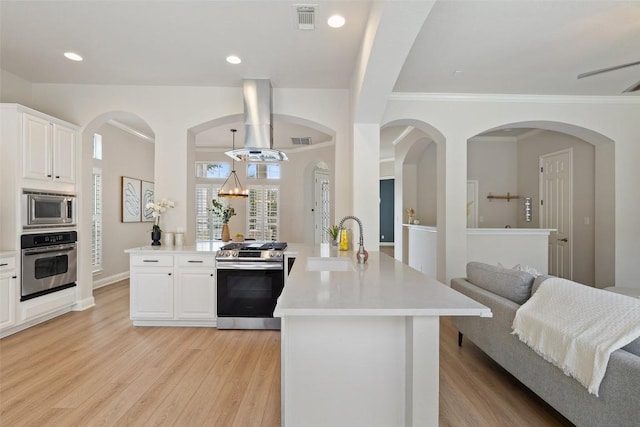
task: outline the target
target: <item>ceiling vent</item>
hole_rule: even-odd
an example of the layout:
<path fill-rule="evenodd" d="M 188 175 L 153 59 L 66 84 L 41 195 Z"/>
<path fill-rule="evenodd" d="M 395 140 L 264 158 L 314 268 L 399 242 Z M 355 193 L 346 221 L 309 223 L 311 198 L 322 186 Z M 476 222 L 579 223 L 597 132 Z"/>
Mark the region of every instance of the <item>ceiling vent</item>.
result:
<path fill-rule="evenodd" d="M 315 16 L 317 5 L 294 5 L 294 9 L 296 14 L 296 20 L 297 28 L 301 30 L 315 30 Z"/>
<path fill-rule="evenodd" d="M 311 145 L 312 143 L 312 138 L 310 137 L 292 137 L 291 139 L 293 144 L 296 145 Z"/>

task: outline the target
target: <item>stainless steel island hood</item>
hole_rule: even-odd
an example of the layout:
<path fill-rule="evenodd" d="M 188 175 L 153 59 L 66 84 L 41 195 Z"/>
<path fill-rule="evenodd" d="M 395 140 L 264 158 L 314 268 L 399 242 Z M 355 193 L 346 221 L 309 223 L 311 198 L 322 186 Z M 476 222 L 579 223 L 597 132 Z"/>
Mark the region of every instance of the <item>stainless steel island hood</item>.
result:
<path fill-rule="evenodd" d="M 243 148 L 226 152 L 227 155 L 239 161 L 258 162 L 275 162 L 289 160 L 284 152 L 273 149 L 272 104 L 272 88 L 269 79 L 249 79 L 243 81 L 244 108 L 245 142 Z"/>

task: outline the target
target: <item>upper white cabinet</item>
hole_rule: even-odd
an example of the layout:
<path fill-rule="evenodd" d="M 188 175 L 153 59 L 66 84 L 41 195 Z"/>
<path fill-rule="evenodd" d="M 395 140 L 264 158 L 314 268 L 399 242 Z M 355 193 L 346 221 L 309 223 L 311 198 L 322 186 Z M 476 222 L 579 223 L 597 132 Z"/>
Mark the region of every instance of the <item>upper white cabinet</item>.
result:
<path fill-rule="evenodd" d="M 56 182 L 70 184 L 75 184 L 76 178 L 77 133 L 75 129 L 59 124 L 43 118 L 24 113 L 23 118 L 22 147 L 22 178 L 48 182 Z"/>

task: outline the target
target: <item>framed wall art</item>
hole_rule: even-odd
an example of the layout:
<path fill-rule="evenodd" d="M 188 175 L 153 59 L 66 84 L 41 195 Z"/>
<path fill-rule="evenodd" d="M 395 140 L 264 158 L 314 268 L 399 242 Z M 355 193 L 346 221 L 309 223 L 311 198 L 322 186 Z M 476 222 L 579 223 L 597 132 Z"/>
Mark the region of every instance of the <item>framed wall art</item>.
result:
<path fill-rule="evenodd" d="M 141 222 L 141 180 L 122 176 L 121 181 L 121 190 L 122 210 L 121 221 L 125 223 L 128 222 Z"/>
<path fill-rule="evenodd" d="M 153 210 L 146 208 L 147 203 L 154 201 L 154 183 L 152 182 L 141 180 L 141 222 L 150 222 L 154 221 Z"/>

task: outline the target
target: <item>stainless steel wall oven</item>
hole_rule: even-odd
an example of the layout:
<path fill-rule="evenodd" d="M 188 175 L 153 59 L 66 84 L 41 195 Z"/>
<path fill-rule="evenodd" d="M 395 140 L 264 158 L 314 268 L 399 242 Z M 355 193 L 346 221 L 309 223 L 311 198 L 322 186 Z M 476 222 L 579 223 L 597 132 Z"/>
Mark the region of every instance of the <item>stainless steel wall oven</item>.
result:
<path fill-rule="evenodd" d="M 77 232 L 72 230 L 67 232 L 27 234 L 21 236 L 21 259 L 22 263 L 21 288 L 21 301 L 23 301 L 71 287 L 76 286 L 77 274 Z"/>
<path fill-rule="evenodd" d="M 268 243 L 237 243 L 224 246 L 216 255 L 217 265 L 217 329 L 280 329 L 280 318 L 273 318 L 273 312 L 284 285 L 284 249 L 287 243 L 272 242 Z"/>

